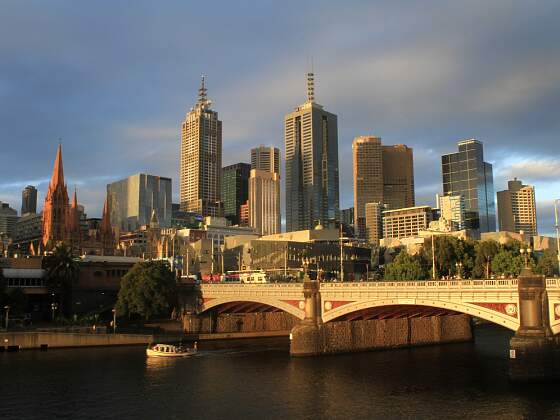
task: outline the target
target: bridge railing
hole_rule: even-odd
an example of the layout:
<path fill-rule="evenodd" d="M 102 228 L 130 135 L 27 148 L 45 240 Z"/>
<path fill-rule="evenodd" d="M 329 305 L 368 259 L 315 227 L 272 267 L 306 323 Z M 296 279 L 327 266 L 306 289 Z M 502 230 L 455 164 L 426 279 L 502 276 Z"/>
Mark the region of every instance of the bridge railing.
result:
<path fill-rule="evenodd" d="M 417 281 L 402 281 L 358 282 L 336 283 L 322 283 L 320 288 L 325 289 L 350 288 L 377 288 L 381 289 L 410 288 L 439 288 L 454 289 L 477 288 L 493 289 L 504 288 L 516 288 L 518 283 L 518 279 L 491 279 L 489 280 L 439 280 Z"/>

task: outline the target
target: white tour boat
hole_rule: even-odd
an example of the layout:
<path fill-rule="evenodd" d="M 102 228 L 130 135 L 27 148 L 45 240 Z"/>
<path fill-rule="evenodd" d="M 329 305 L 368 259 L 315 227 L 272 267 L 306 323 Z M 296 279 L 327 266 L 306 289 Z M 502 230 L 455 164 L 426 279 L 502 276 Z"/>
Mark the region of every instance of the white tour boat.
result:
<path fill-rule="evenodd" d="M 193 348 L 188 348 L 166 344 L 160 344 L 150 345 L 146 350 L 147 356 L 154 357 L 186 357 L 191 356 L 197 353 L 197 343 L 195 342 Z"/>

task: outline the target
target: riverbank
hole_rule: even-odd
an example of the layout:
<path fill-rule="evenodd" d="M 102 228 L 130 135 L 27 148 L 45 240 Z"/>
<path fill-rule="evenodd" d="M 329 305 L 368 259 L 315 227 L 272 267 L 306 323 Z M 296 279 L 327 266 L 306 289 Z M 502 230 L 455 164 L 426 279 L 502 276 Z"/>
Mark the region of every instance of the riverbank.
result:
<path fill-rule="evenodd" d="M 253 332 L 229 333 L 199 334 L 179 335 L 135 334 L 87 333 L 48 331 L 29 331 L 25 332 L 0 332 L 0 351 L 13 351 L 35 349 L 44 350 L 56 348 L 75 348 L 84 347 L 146 345 L 150 343 L 159 342 L 163 343 L 184 341 L 215 342 L 209 347 L 216 348 L 224 348 L 239 345 L 236 341 L 257 340 L 283 338 L 282 342 L 288 343 L 289 331 Z"/>

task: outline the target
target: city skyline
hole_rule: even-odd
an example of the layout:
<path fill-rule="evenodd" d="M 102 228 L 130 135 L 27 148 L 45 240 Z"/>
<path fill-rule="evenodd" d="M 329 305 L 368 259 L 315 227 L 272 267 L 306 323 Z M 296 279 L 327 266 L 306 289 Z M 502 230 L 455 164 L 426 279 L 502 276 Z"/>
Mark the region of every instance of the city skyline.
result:
<path fill-rule="evenodd" d="M 212 95 L 224 126 L 224 165 L 248 161 L 250 148 L 264 142 L 283 149 L 283 114 L 304 99 L 308 57 L 313 54 L 320 102 L 339 117 L 340 208 L 352 206 L 351 140 L 357 135 L 378 135 L 391 144 L 403 143 L 415 149 L 416 204 L 433 204 L 435 194 L 441 191 L 441 172 L 434 169 L 441 155 L 450 151 L 458 140 L 474 137 L 485 143 L 485 159 L 494 165 L 494 190 L 504 190 L 508 180 L 517 177 L 536 187 L 539 230 L 544 234 L 552 233 L 552 202 L 559 188 L 560 163 L 554 152 L 558 129 L 552 110 L 558 105 L 557 47 L 552 41 L 557 30 L 551 18 L 559 6 L 543 3 L 539 9 L 521 6 L 508 8 L 506 4 L 448 8 L 431 2 L 424 10 L 359 5 L 339 16 L 328 10 L 313 18 L 311 8 L 303 8 L 301 19 L 312 19 L 317 35 L 300 28 L 286 40 L 288 46 L 303 38 L 294 60 L 284 62 L 286 48 L 272 54 L 278 37 L 286 34 L 282 26 L 290 17 L 280 12 L 277 23 L 268 28 L 257 26 L 271 36 L 248 45 L 248 62 L 241 63 L 233 57 L 247 33 L 239 28 L 228 41 L 220 30 L 212 36 L 224 44 L 211 56 L 194 45 L 188 60 L 164 55 L 165 66 L 147 63 L 128 77 L 121 73 L 139 59 L 136 48 L 116 58 L 112 49 L 103 53 L 104 39 L 90 37 L 87 31 L 77 31 L 77 38 L 99 55 L 107 71 L 85 68 L 89 62 L 68 35 L 87 12 L 94 12 L 85 21 L 85 28 L 106 16 L 93 6 L 72 10 L 45 10 L 46 20 L 37 23 L 43 39 L 25 36 L 24 16 L 31 12 L 14 3 L 7 7 L 3 29 L 13 41 L 0 47 L 10 65 L 0 82 L 10 89 L 0 90 L 3 102 L 13 105 L 0 110 L 4 131 L 1 141 L 10 147 L 0 158 L 0 199 L 19 210 L 22 189 L 29 184 L 39 187 L 39 204 L 43 202 L 50 172 L 48 156 L 52 156 L 60 137 L 65 149 L 69 189 L 79 186 L 81 202 L 91 215 L 100 215 L 106 184 L 140 171 L 173 178 L 174 202 L 178 202 L 178 168 L 177 149 L 180 120 L 196 96 L 200 73 L 207 73 Z M 172 40 L 174 46 L 186 35 L 165 30 L 160 21 L 173 21 L 173 7 L 166 5 L 157 13 L 158 20 L 148 27 L 148 34 L 159 35 L 152 44 L 142 45 L 151 61 L 159 57 L 158 46 Z M 344 29 L 381 14 L 387 18 L 398 16 L 410 24 L 406 31 L 383 24 L 384 38 L 375 40 L 375 30 L 352 26 L 355 32 L 344 36 Z M 143 22 L 149 18 L 139 10 L 128 18 L 118 4 L 116 18 L 107 22 L 109 35 L 117 30 L 119 18 Z M 130 46 L 137 39 L 146 40 L 137 26 L 129 24 L 130 35 L 116 41 L 117 47 Z M 279 12 L 264 7 L 245 17 L 225 6 L 233 18 L 253 20 Z M 31 71 L 34 59 L 23 60 L 23 54 L 31 53 L 46 64 L 41 74 Z M 51 51 L 50 44 L 62 38 L 61 57 Z M 73 56 L 75 67 L 64 66 L 65 53 Z M 40 133 L 27 127 L 30 119 L 42 126 Z M 326 31 L 335 20 L 340 28 L 330 35 Z M 437 29 L 428 32 L 424 26 L 432 18 Z M 412 98 L 423 95 L 422 110 Z M 329 60 L 333 52 L 348 62 Z M 191 16 L 193 20 L 204 12 L 194 8 Z M 461 31 L 476 22 L 477 31 Z M 323 47 L 321 35 L 334 42 Z M 115 83 L 123 84 L 113 94 Z"/>

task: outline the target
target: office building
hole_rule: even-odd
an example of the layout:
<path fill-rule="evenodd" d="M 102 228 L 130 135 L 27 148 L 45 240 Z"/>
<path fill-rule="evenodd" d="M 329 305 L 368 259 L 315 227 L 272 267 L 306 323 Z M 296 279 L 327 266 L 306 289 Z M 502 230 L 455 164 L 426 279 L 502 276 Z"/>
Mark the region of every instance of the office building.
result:
<path fill-rule="evenodd" d="M 452 231 L 462 230 L 465 229 L 465 201 L 463 195 L 459 194 L 454 195 L 450 195 L 438 196 L 438 203 L 440 211 L 440 217 L 446 221 Z"/>
<path fill-rule="evenodd" d="M 286 202 L 286 231 L 311 229 L 320 221 L 337 220 L 339 211 L 339 179 L 338 156 L 337 116 L 328 112 L 320 105 L 315 102 L 314 95 L 314 75 L 308 72 L 307 79 L 308 95 L 305 103 L 295 108 L 293 112 L 285 116 Z"/>
<path fill-rule="evenodd" d="M 354 207 L 350 207 L 350 208 L 340 210 L 340 222 L 349 227 L 349 228 L 353 228 L 354 226 Z"/>
<path fill-rule="evenodd" d="M 249 214 L 249 225 L 260 235 L 268 235 L 280 233 L 280 181 L 278 173 L 253 169 L 251 169 L 249 183 L 249 202 L 248 206 Z"/>
<path fill-rule="evenodd" d="M 171 226 L 172 210 L 172 180 L 168 178 L 140 173 L 107 185 L 107 194 L 109 203 L 110 219 L 113 227 L 117 227 L 122 231 L 135 231 L 141 226 L 148 225 L 153 211 L 155 212 L 161 227 L 167 227 Z"/>
<path fill-rule="evenodd" d="M 465 202 L 465 228 L 483 232 L 492 232 L 496 230 L 496 221 L 493 182 L 492 165 L 484 161 L 483 150 L 483 144 L 475 138 L 458 142 L 458 152 L 442 155 L 443 195 L 463 195 Z"/>
<path fill-rule="evenodd" d="M 534 187 L 529 185 L 523 185 L 521 181 L 516 179 L 508 181 L 508 189 L 506 190 L 497 192 L 499 230 L 518 233 L 523 233 L 530 236 L 537 236 L 537 220 L 536 215 L 535 192 Z"/>
<path fill-rule="evenodd" d="M 398 145 L 386 145 L 382 146 L 383 171 L 383 201 L 386 205 L 388 209 L 394 209 L 408 207 L 412 207 L 415 205 L 414 182 L 413 159 L 413 150 L 405 145 L 400 144 Z"/>
<path fill-rule="evenodd" d="M 31 214 L 35 214 L 37 211 L 37 190 L 35 186 L 27 185 L 22 192 L 22 200 L 21 215 Z"/>
<path fill-rule="evenodd" d="M 374 245 L 378 245 L 380 240 L 383 238 L 383 220 L 382 216 L 385 208 L 384 204 L 379 202 L 370 202 L 365 204 L 365 238 L 370 244 Z"/>
<path fill-rule="evenodd" d="M 222 169 L 221 190 L 221 199 L 223 203 L 224 216 L 234 225 L 240 224 L 240 206 L 247 202 L 249 194 L 249 178 L 251 169 L 251 165 L 244 163 L 239 163 L 227 166 Z"/>
<path fill-rule="evenodd" d="M 261 145 L 251 150 L 251 169 L 270 172 L 280 174 L 279 165 L 279 149 L 275 147 Z"/>
<path fill-rule="evenodd" d="M 197 104 L 187 113 L 185 120 L 182 124 L 180 158 L 180 203 L 182 211 L 194 212 L 206 216 L 222 216 L 223 208 L 220 198 L 221 191 L 222 151 L 222 123 L 218 118 L 218 113 L 211 109 L 211 102 L 208 98 L 203 76 Z"/>
<path fill-rule="evenodd" d="M 360 136 L 355 138 L 352 145 L 353 155 L 354 203 L 354 223 L 356 234 L 359 238 L 366 238 L 365 205 L 369 203 L 383 203 L 387 209 L 393 209 L 411 207 L 415 205 L 414 188 L 413 155 L 412 149 L 404 145 L 382 145 L 381 138 L 373 136 Z"/>
<path fill-rule="evenodd" d="M 8 203 L 4 203 L 0 201 L 0 233 L 5 234 L 12 239 L 15 230 L 15 226 L 18 219 L 17 211 L 10 207 Z"/>
<path fill-rule="evenodd" d="M 414 207 L 390 210 L 385 210 L 382 215 L 383 219 L 383 238 L 394 238 L 398 239 L 417 236 L 420 231 L 427 230 L 431 221 L 434 220 L 434 212 L 430 206 L 418 206 Z"/>

